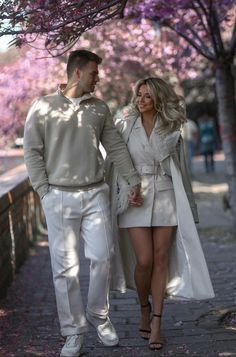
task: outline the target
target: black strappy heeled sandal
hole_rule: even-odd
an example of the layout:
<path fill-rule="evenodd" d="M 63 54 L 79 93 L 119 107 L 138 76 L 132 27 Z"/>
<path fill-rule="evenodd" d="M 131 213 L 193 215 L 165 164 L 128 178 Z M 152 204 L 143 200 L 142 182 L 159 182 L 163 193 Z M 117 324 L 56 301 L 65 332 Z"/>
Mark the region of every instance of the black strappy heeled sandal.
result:
<path fill-rule="evenodd" d="M 157 341 L 153 342 L 149 342 L 149 349 L 153 351 L 162 349 L 164 345 L 165 344 L 161 341 Z M 157 317 L 161 319 L 162 315 L 154 314 L 153 313 L 152 320 L 155 317 Z M 160 345 L 160 347 L 157 347 L 154 345 Z M 152 347 L 153 346 L 154 346 L 156 347 Z"/>
<path fill-rule="evenodd" d="M 141 333 L 149 333 L 149 334 L 151 333 L 151 329 L 147 330 L 148 329 L 142 329 L 140 328 L 139 330 L 140 334 L 141 338 L 145 339 L 146 340 L 150 339 L 148 338 L 150 337 L 145 337 L 141 335 Z M 149 301 L 148 303 L 144 305 L 140 305 L 142 309 L 143 308 L 147 308 L 148 306 L 149 310 L 149 314 L 150 314 L 152 309 L 151 310 L 151 305 Z"/>

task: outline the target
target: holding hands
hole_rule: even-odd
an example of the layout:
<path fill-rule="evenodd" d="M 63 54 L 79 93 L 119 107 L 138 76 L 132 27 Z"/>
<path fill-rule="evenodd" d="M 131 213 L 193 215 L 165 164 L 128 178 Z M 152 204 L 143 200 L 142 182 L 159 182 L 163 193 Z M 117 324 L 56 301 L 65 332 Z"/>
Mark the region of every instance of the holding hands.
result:
<path fill-rule="evenodd" d="M 128 201 L 130 206 L 141 206 L 143 202 L 143 198 L 141 194 L 141 184 L 140 184 L 133 186 L 128 196 Z"/>

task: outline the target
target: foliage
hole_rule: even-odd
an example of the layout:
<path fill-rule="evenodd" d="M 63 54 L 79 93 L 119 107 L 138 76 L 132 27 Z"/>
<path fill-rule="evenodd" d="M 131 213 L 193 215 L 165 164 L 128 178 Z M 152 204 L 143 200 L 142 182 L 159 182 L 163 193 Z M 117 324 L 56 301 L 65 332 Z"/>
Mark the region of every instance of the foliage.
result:
<path fill-rule="evenodd" d="M 144 18 L 156 21 L 160 24 L 171 29 L 183 38 L 203 56 L 212 61 L 224 55 L 228 52 L 228 56 L 234 56 L 236 45 L 235 20 L 235 0 L 172 0 L 168 2 L 161 0 L 157 1 L 153 0 L 145 0 L 143 1 L 134 1 L 132 6 L 127 9 L 127 15 L 137 21 L 139 21 Z M 231 42 L 229 38 L 224 39 L 229 33 L 229 28 L 234 30 Z"/>
<path fill-rule="evenodd" d="M 112 0 L 107 1 L 103 0 L 80 1 L 68 0 L 38 0 L 34 1 L 28 0 L 5 0 L 0 5 L 0 35 L 14 34 L 19 36 L 13 42 L 20 46 L 26 42 L 32 43 L 39 35 L 45 37 L 45 46 L 52 54 L 56 50 L 62 53 L 73 46 L 84 32 L 109 20 L 125 15 L 126 17 L 131 18 L 136 22 L 140 22 L 144 18 L 157 22 L 171 29 L 183 38 L 200 53 L 212 61 L 216 58 L 224 57 L 227 51 L 227 56 L 233 56 L 236 45 L 236 29 L 226 49 L 224 39 L 224 33 L 229 28 L 233 28 L 235 19 L 235 0 L 173 0 L 169 1 L 161 0 L 124 0 L 120 1 Z"/>
<path fill-rule="evenodd" d="M 168 30 L 157 28 L 152 21 L 142 20 L 140 24 L 136 24 L 127 20 L 116 21 L 116 27 L 112 23 L 104 27 L 100 27 L 88 32 L 82 36 L 77 46 L 92 49 L 103 57 L 103 62 L 100 69 L 100 82 L 97 88 L 96 94 L 106 100 L 112 109 L 116 109 L 120 105 L 125 105 L 130 100 L 132 86 L 139 78 L 147 76 L 161 76 L 165 78 L 175 86 L 185 79 L 194 78 L 204 75 L 204 70 L 208 73 L 209 69 L 203 61 L 198 61 L 198 57 L 195 51 L 190 51 L 184 40 L 178 40 L 177 36 Z M 2 110 L 0 124 L 0 128 L 3 146 L 3 139 L 11 142 L 15 136 L 22 135 L 23 124 L 30 104 L 34 98 L 56 90 L 58 83 L 66 80 L 65 73 L 64 57 L 45 58 L 45 52 L 34 49 L 28 46 L 21 49 L 17 58 L 8 64 L 4 65 L 0 76 L 1 80 L 0 91 L 2 102 Z M 42 47 L 42 43 L 38 40 L 35 47 Z"/>
<path fill-rule="evenodd" d="M 168 2 L 159 0 L 99 1 L 48 0 L 44 1 L 38 0 L 33 2 L 28 0 L 6 0 L 0 4 L 0 36 L 6 34 L 19 34 L 14 42 L 20 46 L 24 43 L 41 48 L 46 46 L 47 50 L 55 55 L 62 53 L 73 45 L 79 39 L 75 47 L 87 47 L 102 55 L 104 61 L 101 67 L 101 81 L 96 93 L 115 105 L 125 104 L 130 98 L 130 87 L 138 78 L 150 75 L 160 75 L 175 84 L 184 80 L 211 75 L 211 66 L 207 66 L 199 54 L 210 60 L 217 66 L 221 63 L 232 62 L 236 44 L 236 32 L 233 26 L 235 15 L 234 0 L 172 0 Z M 28 106 L 34 97 L 47 93 L 55 89 L 59 81 L 63 79 L 64 73 L 63 57 L 35 59 L 46 55 L 36 50 L 23 47 L 20 51 L 21 57 L 3 67 L 1 75 L 1 82 L 0 91 L 2 99 L 2 109 L 0 125 L 1 133 L 15 136 L 22 127 Z M 87 30 L 103 23 L 105 20 L 106 25 L 96 27 L 88 32 Z M 125 18 L 121 20 L 114 20 L 119 17 L 124 14 Z"/>
<path fill-rule="evenodd" d="M 13 139 L 18 135 L 22 136 L 22 130 L 27 110 L 34 98 L 49 92 L 55 89 L 59 78 L 62 78 L 64 73 L 63 68 L 63 64 L 60 63 L 58 58 L 54 59 L 50 58 L 45 58 L 41 59 L 37 58 L 39 54 L 34 50 L 25 48 L 19 51 L 21 52 L 16 59 L 8 65 L 3 66 L 0 75 L 1 116 L 0 119 L 0 146 L 4 147 L 12 143 Z"/>
<path fill-rule="evenodd" d="M 195 78 L 206 69 L 206 63 L 203 61 L 198 61 L 199 58 L 195 50 L 191 50 L 184 40 L 179 40 L 177 36 L 167 29 L 161 29 L 155 25 L 152 21 L 142 20 L 139 25 L 127 20 L 120 20 L 106 26 L 95 29 L 83 37 L 83 40 L 79 42 L 79 45 L 92 49 L 99 53 L 104 59 L 102 66 L 102 84 L 100 88 L 101 95 L 107 100 L 112 99 L 117 105 L 128 103 L 131 93 L 131 87 L 138 79 L 148 76 L 160 76 L 165 78 L 174 85 L 178 84 L 183 80 L 187 78 Z"/>
<path fill-rule="evenodd" d="M 12 42 L 19 46 L 25 43 L 31 43 L 37 39 L 39 35 L 45 39 L 45 46 L 51 54 L 56 49 L 62 53 L 66 51 L 74 45 L 82 34 L 88 30 L 114 17 L 121 17 L 127 1 L 113 0 L 92 0 L 88 1 L 84 0 L 77 1 L 73 0 L 37 0 L 33 1 L 29 0 L 8 0 L 0 2 L 0 31 L 1 35 L 5 35 L 10 34 L 19 36 Z"/>

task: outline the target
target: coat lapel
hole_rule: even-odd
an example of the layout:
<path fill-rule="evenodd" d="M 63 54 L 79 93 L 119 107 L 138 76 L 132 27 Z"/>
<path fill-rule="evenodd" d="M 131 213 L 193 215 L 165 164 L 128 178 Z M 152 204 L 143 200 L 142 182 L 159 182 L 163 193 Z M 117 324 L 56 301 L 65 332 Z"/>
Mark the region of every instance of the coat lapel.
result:
<path fill-rule="evenodd" d="M 176 146 L 178 141 L 180 137 L 180 131 L 176 131 L 172 133 L 168 134 L 162 134 L 156 129 L 155 129 L 153 134 L 154 134 L 152 138 L 153 147 L 155 151 L 155 156 L 157 161 L 161 162 L 169 156 L 176 150 Z"/>

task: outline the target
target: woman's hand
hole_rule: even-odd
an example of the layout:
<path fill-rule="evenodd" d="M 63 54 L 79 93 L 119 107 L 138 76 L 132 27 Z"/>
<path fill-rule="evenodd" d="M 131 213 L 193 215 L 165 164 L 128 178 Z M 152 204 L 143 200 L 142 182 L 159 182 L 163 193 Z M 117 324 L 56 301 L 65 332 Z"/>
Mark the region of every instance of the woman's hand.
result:
<path fill-rule="evenodd" d="M 134 186 L 131 190 L 128 196 L 128 202 L 130 206 L 141 206 L 143 202 L 143 198 L 141 194 L 141 184 L 137 184 L 139 185 Z"/>

